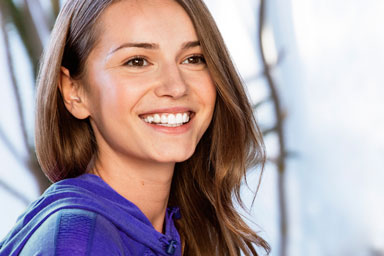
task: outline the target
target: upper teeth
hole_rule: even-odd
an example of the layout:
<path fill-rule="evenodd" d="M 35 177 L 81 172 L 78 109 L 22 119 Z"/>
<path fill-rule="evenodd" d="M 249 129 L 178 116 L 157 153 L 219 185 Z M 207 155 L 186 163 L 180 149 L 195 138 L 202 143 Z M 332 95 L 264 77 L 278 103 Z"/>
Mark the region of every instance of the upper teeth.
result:
<path fill-rule="evenodd" d="M 148 123 L 155 123 L 160 125 L 171 126 L 178 126 L 188 122 L 190 118 L 189 116 L 189 112 L 184 112 L 186 113 L 166 114 L 159 114 L 147 115 L 143 120 Z"/>

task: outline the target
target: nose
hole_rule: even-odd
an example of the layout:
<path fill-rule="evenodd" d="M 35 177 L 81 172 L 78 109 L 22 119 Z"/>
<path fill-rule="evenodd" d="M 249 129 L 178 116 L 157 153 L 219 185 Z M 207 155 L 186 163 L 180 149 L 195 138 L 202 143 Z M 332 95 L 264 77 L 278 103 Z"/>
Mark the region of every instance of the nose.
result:
<path fill-rule="evenodd" d="M 180 69 L 179 69 L 177 64 L 168 64 L 163 66 L 163 67 L 159 72 L 159 83 L 155 90 L 156 95 L 160 97 L 165 96 L 171 97 L 176 99 L 185 96 L 188 92 L 188 86 L 184 78 Z"/>

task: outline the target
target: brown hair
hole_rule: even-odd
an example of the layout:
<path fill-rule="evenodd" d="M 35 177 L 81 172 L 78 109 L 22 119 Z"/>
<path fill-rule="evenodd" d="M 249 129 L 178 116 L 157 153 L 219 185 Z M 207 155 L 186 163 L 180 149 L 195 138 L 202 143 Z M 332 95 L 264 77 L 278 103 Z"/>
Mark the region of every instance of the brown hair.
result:
<path fill-rule="evenodd" d="M 222 255 L 240 255 L 240 250 L 246 255 L 258 255 L 253 245 L 264 248 L 268 254 L 270 250 L 269 245 L 251 229 L 247 225 L 235 209 L 233 197 L 242 205 L 240 194 L 240 186 L 248 168 L 260 164 L 262 171 L 265 158 L 262 137 L 254 118 L 252 110 L 240 79 L 233 65 L 223 40 L 209 11 L 201 0 L 176 0 L 189 15 L 195 27 L 210 72 L 217 89 L 216 105 L 212 121 L 199 143 L 193 156 L 185 162 L 176 164 L 169 202 L 169 204 L 179 206 L 183 217 L 176 222 L 183 242 L 183 255 L 203 256 Z M 51 36 L 51 41 L 43 57 L 38 82 L 36 125 L 36 151 L 41 166 L 48 178 L 54 182 L 83 174 L 97 149 L 94 135 L 88 120 L 78 120 L 67 111 L 58 88 L 58 82 L 61 66 L 68 68 L 72 77 L 81 77 L 89 54 L 97 42 L 97 19 L 109 5 L 122 0 L 67 0 L 58 17 Z"/>

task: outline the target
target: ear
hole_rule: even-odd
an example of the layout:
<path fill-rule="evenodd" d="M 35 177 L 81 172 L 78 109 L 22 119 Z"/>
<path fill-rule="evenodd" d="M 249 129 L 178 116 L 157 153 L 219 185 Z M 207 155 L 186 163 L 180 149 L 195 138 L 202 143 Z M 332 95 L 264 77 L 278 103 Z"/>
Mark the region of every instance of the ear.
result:
<path fill-rule="evenodd" d="M 62 97 L 64 101 L 64 104 L 68 111 L 75 117 L 79 119 L 84 119 L 90 116 L 90 113 L 88 109 L 86 96 L 79 81 L 75 80 L 71 78 L 69 70 L 64 67 L 61 67 L 61 70 L 58 84 Z"/>

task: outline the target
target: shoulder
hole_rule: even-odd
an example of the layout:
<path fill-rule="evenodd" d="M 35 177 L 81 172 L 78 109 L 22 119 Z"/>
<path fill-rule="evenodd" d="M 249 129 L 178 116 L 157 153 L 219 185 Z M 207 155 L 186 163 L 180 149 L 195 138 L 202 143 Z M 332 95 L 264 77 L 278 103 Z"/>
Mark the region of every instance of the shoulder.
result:
<path fill-rule="evenodd" d="M 33 233 L 23 248 L 20 256 L 29 255 L 71 255 L 75 256 L 92 255 L 123 255 L 123 249 L 119 232 L 117 228 L 109 221 L 105 217 L 90 211 L 79 209 L 61 209 L 48 217 Z"/>

